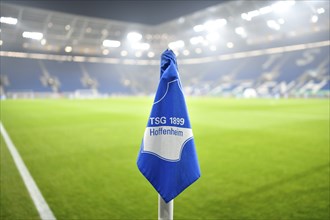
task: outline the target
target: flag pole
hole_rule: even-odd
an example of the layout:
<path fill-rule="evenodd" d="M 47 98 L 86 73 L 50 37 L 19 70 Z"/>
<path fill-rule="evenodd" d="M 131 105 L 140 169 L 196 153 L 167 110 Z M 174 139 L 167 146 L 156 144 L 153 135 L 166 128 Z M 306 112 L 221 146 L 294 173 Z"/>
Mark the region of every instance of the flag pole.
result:
<path fill-rule="evenodd" d="M 158 193 L 158 220 L 173 220 L 173 215 L 174 199 L 167 203 L 163 200 L 161 196 Z"/>

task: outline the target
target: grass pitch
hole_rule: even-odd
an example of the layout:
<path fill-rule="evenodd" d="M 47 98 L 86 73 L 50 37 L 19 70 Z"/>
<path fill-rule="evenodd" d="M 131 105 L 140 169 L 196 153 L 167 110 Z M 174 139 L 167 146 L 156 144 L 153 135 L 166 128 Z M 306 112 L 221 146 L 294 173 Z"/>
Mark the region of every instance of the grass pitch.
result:
<path fill-rule="evenodd" d="M 231 219 L 262 220 L 329 219 L 329 100 L 248 100 L 205 98 L 189 98 L 187 102 L 202 174 L 201 178 L 175 199 L 174 219 Z M 1 120 L 8 132 L 49 205 L 58 219 L 157 219 L 157 193 L 136 168 L 136 160 L 152 103 L 152 98 L 135 98 L 114 98 L 103 100 L 7 100 L 1 102 Z M 18 174 L 13 167 L 13 163 L 3 142 L 1 144 L 1 219 L 19 218 L 30 219 L 36 218 L 36 213 Z"/>

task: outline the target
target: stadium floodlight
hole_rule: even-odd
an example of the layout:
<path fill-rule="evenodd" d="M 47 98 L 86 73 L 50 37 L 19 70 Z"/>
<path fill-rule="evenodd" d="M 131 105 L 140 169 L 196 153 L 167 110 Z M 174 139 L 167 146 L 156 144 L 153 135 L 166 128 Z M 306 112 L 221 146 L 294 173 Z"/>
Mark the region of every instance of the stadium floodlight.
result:
<path fill-rule="evenodd" d="M 190 43 L 193 45 L 195 45 L 203 42 L 204 40 L 205 39 L 201 36 L 198 36 L 190 38 Z"/>
<path fill-rule="evenodd" d="M 182 24 L 183 22 L 184 24 L 185 18 L 183 17 L 181 17 L 178 19 L 178 23 Z"/>
<path fill-rule="evenodd" d="M 247 13 L 242 13 L 241 16 L 241 18 L 245 20 L 250 21 L 251 19 L 248 15 Z"/>
<path fill-rule="evenodd" d="M 122 52 L 120 53 L 122 57 L 124 57 L 128 55 L 128 52 L 126 50 L 122 50 L 124 51 L 120 51 Z"/>
<path fill-rule="evenodd" d="M 72 47 L 70 46 L 66 46 L 65 48 L 65 52 L 69 53 L 72 52 Z"/>
<path fill-rule="evenodd" d="M 42 39 L 40 42 L 42 46 L 43 44 L 43 46 L 47 43 L 46 39 Z"/>
<path fill-rule="evenodd" d="M 217 41 L 220 37 L 218 33 L 214 32 L 213 32 L 211 33 L 210 33 L 206 35 L 206 39 L 210 41 Z"/>
<path fill-rule="evenodd" d="M 39 40 L 43 39 L 43 34 L 39 32 L 30 32 L 24 31 L 26 32 L 23 32 L 22 36 L 25 38 L 31 38 L 29 39 Z"/>
<path fill-rule="evenodd" d="M 220 19 L 216 19 L 215 21 L 220 27 L 226 25 L 227 24 L 227 20 L 222 18 Z"/>
<path fill-rule="evenodd" d="M 115 48 L 120 46 L 121 44 L 121 42 L 116 40 L 104 40 L 103 42 L 103 46 L 106 47 L 115 47 Z"/>
<path fill-rule="evenodd" d="M 233 48 L 234 46 L 235 45 L 231 42 L 227 42 L 226 46 L 229 48 Z"/>
<path fill-rule="evenodd" d="M 213 20 L 211 20 L 204 23 L 204 29 L 206 29 L 210 31 L 211 29 L 211 31 L 217 28 L 217 25 L 215 21 Z"/>
<path fill-rule="evenodd" d="M 9 17 L 0 17 L 0 23 L 3 23 L 12 25 L 16 25 L 18 21 L 17 18 Z"/>
<path fill-rule="evenodd" d="M 103 51 L 102 49 L 102 54 L 104 55 L 108 55 L 109 54 L 109 50 L 108 49 L 104 49 Z"/>
<path fill-rule="evenodd" d="M 248 36 L 247 35 L 244 28 L 242 27 L 239 27 L 235 28 L 235 33 L 239 35 L 244 38 L 244 37 Z"/>
<path fill-rule="evenodd" d="M 318 14 L 323 14 L 325 11 L 325 9 L 323 8 L 318 8 L 317 11 Z"/>
<path fill-rule="evenodd" d="M 182 52 L 184 56 L 188 56 L 190 54 L 189 50 L 185 50 Z"/>
<path fill-rule="evenodd" d="M 255 17 L 273 12 L 274 11 L 279 12 L 283 12 L 294 5 L 295 5 L 295 1 L 293 0 L 289 0 L 285 1 L 280 1 L 275 3 L 270 6 L 266 6 L 261 8 L 258 10 L 254 10 L 247 13 L 243 13 L 241 14 L 241 18 L 248 21 L 251 21 L 252 18 Z"/>
<path fill-rule="evenodd" d="M 132 44 L 132 48 L 136 50 L 148 50 L 150 48 L 150 44 L 146 43 L 137 43 L 139 42 Z"/>
<path fill-rule="evenodd" d="M 249 12 L 248 11 L 247 16 L 251 18 L 259 16 L 260 14 L 259 10 L 254 10 Z"/>
<path fill-rule="evenodd" d="M 273 11 L 281 13 L 282 12 L 284 12 L 294 5 L 295 5 L 295 1 L 293 0 L 289 0 L 287 1 L 280 1 L 273 4 L 271 6 L 273 10 Z"/>
<path fill-rule="evenodd" d="M 127 38 L 129 41 L 134 42 L 138 41 L 142 39 L 142 35 L 140 33 L 136 32 L 131 32 L 127 34 Z"/>
<path fill-rule="evenodd" d="M 314 23 L 316 23 L 318 20 L 318 16 L 317 15 L 313 15 L 311 18 L 311 22 Z"/>
<path fill-rule="evenodd" d="M 171 42 L 168 44 L 168 47 L 173 50 L 183 48 L 185 44 L 184 41 L 180 40 L 177 41 Z"/>
<path fill-rule="evenodd" d="M 0 40 L 0 46 L 2 46 L 3 42 L 4 41 Z"/>
<path fill-rule="evenodd" d="M 155 53 L 151 51 L 149 51 L 147 55 L 149 58 L 153 58 L 155 55 Z"/>
<path fill-rule="evenodd" d="M 194 26 L 193 29 L 195 32 L 200 32 L 204 30 L 204 25 L 199 24 L 199 25 Z"/>
<path fill-rule="evenodd" d="M 271 13 L 273 10 L 271 6 L 265 6 L 267 7 L 263 7 L 259 9 L 260 16 L 261 15 Z"/>
<path fill-rule="evenodd" d="M 260 15 L 266 14 L 272 12 L 272 7 L 268 6 L 266 7 L 261 8 L 258 10 L 254 10 L 247 13 L 243 13 L 241 14 L 241 18 L 245 20 L 249 21 L 253 20 L 251 19 Z"/>
<path fill-rule="evenodd" d="M 268 20 L 267 22 L 267 26 L 272 29 L 276 30 L 280 30 L 280 25 L 274 20 Z"/>
<path fill-rule="evenodd" d="M 214 30 L 223 26 L 227 24 L 227 20 L 225 19 L 215 19 L 217 20 L 212 20 L 205 22 L 203 26 L 204 26 L 204 29 L 210 31 L 214 31 Z"/>

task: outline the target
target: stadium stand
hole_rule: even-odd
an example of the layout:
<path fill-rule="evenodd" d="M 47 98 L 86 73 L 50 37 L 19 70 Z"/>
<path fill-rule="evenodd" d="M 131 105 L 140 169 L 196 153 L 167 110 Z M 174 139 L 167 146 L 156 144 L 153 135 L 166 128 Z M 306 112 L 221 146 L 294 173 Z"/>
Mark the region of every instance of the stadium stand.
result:
<path fill-rule="evenodd" d="M 5 91 L 12 92 L 32 91 L 45 92 L 49 92 L 52 90 L 42 85 L 41 80 L 42 74 L 43 74 L 36 60 L 1 57 L 1 63 L 6 63 L 6 65 L 1 65 L 1 75 L 7 76 L 8 82 L 5 86 Z"/>
<path fill-rule="evenodd" d="M 286 87 L 290 84 L 296 85 L 288 90 L 284 89 L 280 94 L 281 96 L 290 91 L 295 93 L 312 91 L 315 93 L 329 91 L 329 51 L 327 47 L 308 49 L 300 51 L 227 60 L 201 64 L 182 65 L 180 70 L 186 91 L 190 91 L 190 95 L 224 95 L 230 93 L 235 95 L 242 94 L 246 88 L 261 89 L 267 89 L 266 96 L 275 94 L 271 91 L 278 89 L 279 86 Z M 8 84 L 3 86 L 7 92 L 27 91 L 42 92 L 48 92 L 52 91 L 51 85 L 47 84 L 43 84 L 42 79 L 44 75 L 42 67 L 38 64 L 42 63 L 47 72 L 47 76 L 59 80 L 59 85 L 58 92 L 72 92 L 83 89 L 95 89 L 99 92 L 105 94 L 128 95 L 141 94 L 145 95 L 153 93 L 155 88 L 150 85 L 155 85 L 159 74 L 158 66 L 138 66 L 118 64 L 92 63 L 82 63 L 63 61 L 40 61 L 32 59 L 20 58 L 2 58 L 7 65 L 1 65 L 1 73 L 8 78 Z M 316 89 L 306 89 L 307 87 Z"/>

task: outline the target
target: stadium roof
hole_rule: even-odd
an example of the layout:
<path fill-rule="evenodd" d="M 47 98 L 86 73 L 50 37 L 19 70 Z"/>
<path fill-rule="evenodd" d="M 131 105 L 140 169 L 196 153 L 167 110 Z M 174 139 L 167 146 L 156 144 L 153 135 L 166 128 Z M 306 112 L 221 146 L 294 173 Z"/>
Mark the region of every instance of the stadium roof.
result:
<path fill-rule="evenodd" d="M 309 42 L 325 41 L 329 42 L 329 1 L 241 1 L 227 1 L 186 15 L 178 17 L 154 26 L 132 22 L 126 22 L 113 19 L 105 19 L 25 6 L 11 3 L 19 1 L 1 2 L 0 33 L 0 44 L 1 48 L 0 55 L 11 54 L 10 52 L 35 52 L 49 54 L 74 56 L 79 55 L 79 60 L 84 59 L 80 56 L 95 56 L 102 57 L 111 63 L 114 59 L 145 59 L 149 60 L 160 55 L 166 48 L 170 48 L 179 56 L 193 59 L 197 58 L 199 62 L 210 56 L 217 59 L 219 55 L 258 49 L 268 48 Z M 167 10 L 163 9 L 168 15 L 173 13 Z M 91 7 L 91 11 L 99 11 Z M 68 4 L 73 1 L 64 1 Z"/>
<path fill-rule="evenodd" d="M 45 1 L 17 0 L 2 0 L 2 2 L 18 5 L 61 12 L 78 15 L 107 19 L 151 25 L 157 25 L 192 13 L 220 3 L 225 2 L 225 0 L 208 0 L 204 1 L 190 0 L 181 0 L 177 1 L 173 0 L 169 1 L 161 0 L 126 0 L 122 1 L 116 0 L 107 1 L 101 0 L 90 1 L 72 0 L 68 1 L 50 0 Z"/>

